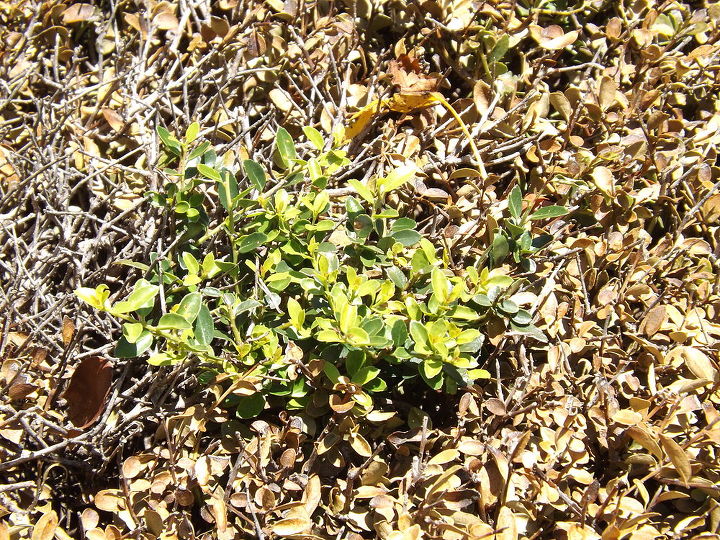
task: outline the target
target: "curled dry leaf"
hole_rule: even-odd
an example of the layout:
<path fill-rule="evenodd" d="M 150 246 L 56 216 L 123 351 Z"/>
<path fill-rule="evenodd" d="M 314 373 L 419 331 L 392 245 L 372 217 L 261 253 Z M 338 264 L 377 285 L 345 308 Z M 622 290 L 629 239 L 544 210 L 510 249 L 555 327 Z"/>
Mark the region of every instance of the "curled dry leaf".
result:
<path fill-rule="evenodd" d="M 435 91 L 438 87 L 440 80 L 439 76 L 429 76 L 422 73 L 420 63 L 412 51 L 410 54 L 401 54 L 397 60 L 390 62 L 389 70 L 392 77 L 392 83 L 399 88 L 400 93 L 422 93 Z"/>
<path fill-rule="evenodd" d="M 121 491 L 117 489 L 107 489 L 99 492 L 95 495 L 94 502 L 95 506 L 100 510 L 114 513 L 125 508 L 125 503 Z"/>
<path fill-rule="evenodd" d="M 670 459 L 681 478 L 686 485 L 692 474 L 692 470 L 688 456 L 681 446 L 676 443 L 673 439 L 661 435 L 660 439 L 662 447 Z"/>
<path fill-rule="evenodd" d="M 87 21 L 94 15 L 95 9 L 92 4 L 82 3 L 78 3 L 70 6 L 63 11 L 62 18 L 64 24 L 69 24 Z"/>
<path fill-rule="evenodd" d="M 99 515 L 94 509 L 90 508 L 86 508 L 81 515 L 81 521 L 84 531 L 88 531 L 92 529 L 96 528 L 99 522 Z"/>
<path fill-rule="evenodd" d="M 553 50 L 560 50 L 570 45 L 576 41 L 579 35 L 577 31 L 572 31 L 566 34 L 560 26 L 556 25 L 552 25 L 545 28 L 535 25 L 530 25 L 530 31 L 531 35 L 538 43 L 543 48 Z"/>
<path fill-rule="evenodd" d="M 62 324 L 62 337 L 63 343 L 66 347 L 71 341 L 75 333 L 75 325 L 73 321 L 68 317 L 64 317 Z"/>
<path fill-rule="evenodd" d="M 109 108 L 102 108 L 102 114 L 106 121 L 114 131 L 119 132 L 123 129 L 125 123 L 121 115 L 115 111 Z"/>
<path fill-rule="evenodd" d="M 58 526 L 58 517 L 55 511 L 51 510 L 40 517 L 33 529 L 31 540 L 51 540 L 54 538 L 56 530 Z"/>
<path fill-rule="evenodd" d="M 101 415 L 112 383 L 112 363 L 107 359 L 97 356 L 91 356 L 83 359 L 73 373 L 68 387 L 63 396 L 68 405 L 68 417 L 73 425 L 81 429 L 88 427 Z"/>
<path fill-rule="evenodd" d="M 715 383 L 719 381 L 719 373 L 708 356 L 696 347 L 683 346 L 679 346 L 670 351 L 666 357 L 666 361 L 672 365 L 684 364 L 693 375 L 697 378 L 706 380 Z"/>
<path fill-rule="evenodd" d="M 616 412 L 612 417 L 613 421 L 623 425 L 632 426 L 637 424 L 642 421 L 642 415 L 638 412 L 627 409 L 623 409 Z"/>
<path fill-rule="evenodd" d="M 291 536 L 299 534 L 309 529 L 312 525 L 311 521 L 309 519 L 297 518 L 286 518 L 280 520 L 273 524 L 272 529 L 273 533 L 279 536 Z"/>

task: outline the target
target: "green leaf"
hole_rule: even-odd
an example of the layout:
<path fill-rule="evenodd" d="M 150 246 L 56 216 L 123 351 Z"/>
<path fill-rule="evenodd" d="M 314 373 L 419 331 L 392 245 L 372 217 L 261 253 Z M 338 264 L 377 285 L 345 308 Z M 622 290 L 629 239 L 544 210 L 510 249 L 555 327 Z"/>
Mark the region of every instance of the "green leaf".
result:
<path fill-rule="evenodd" d="M 265 243 L 268 238 L 266 234 L 258 232 L 256 232 L 241 238 L 238 244 L 238 249 L 237 247 L 239 253 L 246 253 L 254 250 Z"/>
<path fill-rule="evenodd" d="M 363 183 L 356 179 L 349 179 L 348 184 L 364 199 L 371 205 L 375 203 L 375 197 L 370 189 Z"/>
<path fill-rule="evenodd" d="M 541 208 L 528 217 L 531 220 L 540 220 L 554 218 L 566 215 L 568 213 L 568 209 L 563 206 L 554 205 Z"/>
<path fill-rule="evenodd" d="M 349 340 L 349 344 L 356 346 L 361 347 L 370 345 L 370 337 L 366 331 L 360 327 L 355 327 L 350 329 L 347 333 Z"/>
<path fill-rule="evenodd" d="M 288 167 L 291 159 L 297 159 L 297 154 L 293 140 L 289 133 L 285 129 L 280 127 L 276 135 L 276 146 L 286 169 Z"/>
<path fill-rule="evenodd" d="M 198 135 L 200 130 L 200 126 L 198 122 L 193 122 L 187 127 L 185 135 L 185 143 L 188 144 L 192 143 L 196 139 Z"/>
<path fill-rule="evenodd" d="M 378 368 L 371 366 L 366 366 L 359 369 L 352 377 L 351 381 L 356 384 L 363 386 L 379 376 L 380 372 Z"/>
<path fill-rule="evenodd" d="M 421 322 L 414 320 L 410 322 L 410 334 L 414 340 L 417 352 L 424 354 L 429 353 L 429 338 L 427 330 Z"/>
<path fill-rule="evenodd" d="M 500 61 L 505 55 L 509 49 L 509 36 L 505 33 L 497 42 L 490 53 L 487 58 L 487 63 L 490 64 Z"/>
<path fill-rule="evenodd" d="M 508 241 L 504 235 L 498 232 L 496 232 L 491 248 L 490 254 L 492 259 L 492 266 L 500 266 L 509 253 L 509 245 Z"/>
<path fill-rule="evenodd" d="M 384 380 L 379 378 L 376 378 L 363 387 L 363 390 L 370 392 L 381 392 L 387 390 L 387 384 Z"/>
<path fill-rule="evenodd" d="M 330 362 L 325 361 L 323 368 L 324 373 L 333 384 L 336 384 L 341 376 L 339 371 L 335 365 Z"/>
<path fill-rule="evenodd" d="M 523 309 L 519 309 L 512 318 L 513 322 L 517 325 L 522 326 L 530 324 L 532 320 L 532 315 L 527 310 Z"/>
<path fill-rule="evenodd" d="M 159 287 L 151 284 L 144 280 L 141 281 L 139 281 L 132 293 L 124 301 L 118 302 L 112 307 L 112 312 L 116 314 L 123 314 L 143 308 L 159 293 Z"/>
<path fill-rule="evenodd" d="M 210 311 L 206 304 L 203 303 L 198 313 L 195 323 L 194 334 L 196 339 L 200 345 L 208 345 L 212 342 L 214 335 L 214 322 Z"/>
<path fill-rule="evenodd" d="M 408 281 L 407 278 L 400 268 L 393 266 L 389 266 L 386 270 L 387 275 L 394 285 L 400 289 L 404 289 L 404 288 Z"/>
<path fill-rule="evenodd" d="M 408 336 L 408 330 L 406 325 L 403 320 L 398 319 L 393 324 L 391 332 L 393 343 L 396 347 L 403 346 Z"/>
<path fill-rule="evenodd" d="M 365 353 L 360 350 L 351 350 L 348 354 L 345 360 L 345 365 L 348 373 L 352 376 L 363 366 L 365 359 Z"/>
<path fill-rule="evenodd" d="M 114 351 L 113 354 L 116 358 L 133 358 L 142 354 L 152 346 L 153 340 L 152 334 L 146 330 L 141 333 L 137 338 L 134 343 L 130 343 L 124 336 L 119 339 Z"/>
<path fill-rule="evenodd" d="M 172 136 L 168 130 L 160 126 L 157 126 L 156 131 L 164 145 L 166 147 L 174 153 L 174 154 L 179 155 L 181 154 L 181 145 L 179 141 L 173 136 Z"/>
<path fill-rule="evenodd" d="M 342 341 L 339 335 L 336 331 L 330 329 L 326 329 L 318 332 L 315 336 L 317 340 L 322 342 L 337 343 Z"/>
<path fill-rule="evenodd" d="M 289 298 L 287 302 L 287 308 L 290 319 L 293 325 L 298 329 L 302 329 L 304 324 L 305 318 L 305 312 L 297 301 L 293 298 Z"/>
<path fill-rule="evenodd" d="M 443 364 L 442 361 L 435 359 L 426 359 L 422 364 L 422 369 L 424 374 L 427 379 L 431 379 L 437 375 L 442 371 Z"/>
<path fill-rule="evenodd" d="M 256 417 L 264 410 L 266 403 L 265 397 L 261 393 L 257 393 L 250 396 L 240 396 L 237 407 L 237 414 L 240 418 L 247 419 Z"/>
<path fill-rule="evenodd" d="M 191 323 L 194 322 L 200 311 L 202 304 L 202 295 L 198 292 L 193 292 L 186 295 L 179 304 L 176 314 L 184 318 L 187 322 Z"/>
<path fill-rule="evenodd" d="M 522 193 L 520 188 L 517 184 L 511 192 L 508 201 L 508 205 L 511 216 L 516 219 L 519 219 L 522 213 Z"/>
<path fill-rule="evenodd" d="M 447 278 L 439 268 L 433 268 L 431 276 L 431 281 L 433 292 L 441 304 L 445 304 L 447 302 L 449 295 L 449 283 Z"/>
<path fill-rule="evenodd" d="M 238 195 L 239 191 L 237 182 L 234 176 L 228 171 L 224 171 L 221 180 L 216 184 L 221 204 L 228 212 L 234 208 L 233 199 Z"/>
<path fill-rule="evenodd" d="M 415 228 L 417 224 L 415 220 L 408 218 L 404 217 L 398 219 L 393 222 L 391 228 L 393 232 L 411 229 Z"/>
<path fill-rule="evenodd" d="M 322 134 L 316 129 L 307 125 L 306 127 L 303 127 L 303 132 L 307 138 L 313 145 L 317 150 L 322 151 L 324 147 L 324 140 Z"/>
<path fill-rule="evenodd" d="M 477 320 L 480 316 L 477 312 L 468 306 L 458 305 L 453 308 L 449 315 L 451 318 L 456 319 L 471 321 Z M 488 299 L 488 304 L 486 305 L 491 305 Z M 487 299 L 486 295 L 484 299 Z"/>
<path fill-rule="evenodd" d="M 123 335 L 128 342 L 129 343 L 134 344 L 143 332 L 143 325 L 140 323 L 133 323 L 127 322 L 123 324 L 123 330 L 122 328 Z"/>
<path fill-rule="evenodd" d="M 246 175 L 252 184 L 258 191 L 262 191 L 265 187 L 266 183 L 266 175 L 261 165 L 254 161 L 249 159 L 247 159 L 242 162 L 243 169 Z"/>
<path fill-rule="evenodd" d="M 418 243 L 422 238 L 420 234 L 416 231 L 407 229 L 394 232 L 390 235 L 393 239 L 401 244 L 406 247 L 410 247 Z"/>
<path fill-rule="evenodd" d="M 188 157 L 188 161 L 192 160 L 204 154 L 209 148 L 211 143 L 209 141 L 205 141 L 197 146 L 196 148 L 191 151 Z"/>
<path fill-rule="evenodd" d="M 195 257 L 191 253 L 187 252 L 183 252 L 181 257 L 187 269 L 188 273 L 194 275 L 199 273 L 200 267 L 199 263 Z"/>
<path fill-rule="evenodd" d="M 192 328 L 191 324 L 183 317 L 175 313 L 169 313 L 163 315 L 157 325 L 157 329 L 174 329 L 183 330 Z"/>
<path fill-rule="evenodd" d="M 204 176 L 208 178 L 217 182 L 221 182 L 222 180 L 221 174 L 213 168 L 201 163 L 200 162 L 197 166 L 198 171 Z"/>
<path fill-rule="evenodd" d="M 150 356 L 147 361 L 149 365 L 156 366 L 168 366 L 173 364 L 175 359 L 168 354 L 164 353 L 158 353 Z"/>
<path fill-rule="evenodd" d="M 413 165 L 404 165 L 393 170 L 385 178 L 377 179 L 377 184 L 380 194 L 383 195 L 391 191 L 398 189 L 414 178 L 416 175 L 417 167 Z"/>

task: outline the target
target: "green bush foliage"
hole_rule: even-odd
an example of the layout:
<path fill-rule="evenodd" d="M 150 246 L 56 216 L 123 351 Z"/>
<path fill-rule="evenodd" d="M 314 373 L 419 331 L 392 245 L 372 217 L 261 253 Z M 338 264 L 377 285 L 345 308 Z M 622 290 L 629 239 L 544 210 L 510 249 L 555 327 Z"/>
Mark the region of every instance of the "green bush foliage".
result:
<path fill-rule="evenodd" d="M 455 394 L 458 388 L 490 376 L 479 361 L 488 318 L 505 321 L 511 330 L 545 338 L 531 322 L 533 316 L 510 299 L 520 284 L 500 268 L 493 268 L 511 251 L 517 260 L 533 251 L 533 241 L 523 227 L 528 220 L 565 214 L 564 207 L 545 207 L 545 215 L 521 213 L 519 187 L 512 194 L 508 222 L 486 255 L 477 259 L 492 266 L 448 269 L 446 254 L 418 232 L 416 222 L 388 203 L 388 194 L 405 186 L 415 177 L 415 169 L 403 166 L 365 184 L 355 179 L 348 182 L 355 194 L 343 193 L 333 201 L 328 180 L 348 163 L 343 151 L 330 149 L 317 129 L 304 128 L 306 155 L 301 158 L 290 134 L 280 127 L 276 136 L 275 166 L 269 175 L 258 162 L 245 159 L 236 171 L 205 142 L 196 143 L 200 125 L 194 123 L 181 140 L 159 127 L 166 181 L 163 191 L 148 194 L 151 202 L 165 210 L 174 227 L 177 239 L 167 254 L 154 253 L 149 264 L 125 262 L 145 272 L 125 299 L 112 303 L 107 285 L 76 290 L 76 294 L 90 305 L 124 321 L 123 336 L 114 350 L 117 357 L 133 357 L 149 353 L 148 364 L 161 367 L 196 359 L 204 366 L 203 381 L 230 380 L 225 405 L 236 407 L 239 417 L 252 417 L 273 404 L 318 415 L 330 411 L 363 415 L 373 409 L 373 395 L 407 391 L 420 379 L 431 389 Z"/>

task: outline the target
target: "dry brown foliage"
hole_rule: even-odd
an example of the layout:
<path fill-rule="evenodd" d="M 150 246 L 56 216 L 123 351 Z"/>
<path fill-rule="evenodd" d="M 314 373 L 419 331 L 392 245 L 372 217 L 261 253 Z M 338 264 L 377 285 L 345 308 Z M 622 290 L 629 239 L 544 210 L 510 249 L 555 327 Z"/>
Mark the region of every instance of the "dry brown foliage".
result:
<path fill-rule="evenodd" d="M 292 1 L 0 2 L 0 458 L 0 538 L 381 538 L 385 539 L 646 538 L 715 537 L 720 531 L 720 404 L 719 343 L 720 168 L 716 164 L 720 125 L 720 4 L 665 1 L 551 3 L 442 1 L 304 2 Z M 560 203 L 572 212 L 532 228 L 533 234 L 552 234 L 553 241 L 535 256 L 534 272 L 507 262 L 506 269 L 524 282 L 517 294 L 548 339 L 548 344 L 489 324 L 486 366 L 494 378 L 452 396 L 425 395 L 380 403 L 367 417 L 271 414 L 242 422 L 222 407 L 222 387 L 199 385 L 192 367 L 151 369 L 140 359 L 115 361 L 111 390 L 85 382 L 101 404 L 82 409 L 75 368 L 109 370 L 103 360 L 120 332 L 117 322 L 81 307 L 70 291 L 82 284 L 114 283 L 119 297 L 133 268 L 109 263 L 165 252 L 174 240 L 160 215 L 143 202 L 142 193 L 159 185 L 157 124 L 180 133 L 195 119 L 230 158 L 271 162 L 273 136 L 279 124 L 293 133 L 310 124 L 329 135 L 343 125 L 352 163 L 331 187 L 342 198 L 348 178 L 368 179 L 399 163 L 414 162 L 425 175 L 394 202 L 414 213 L 425 234 L 446 246 L 453 263 L 482 258 L 507 212 L 511 188 L 523 184 L 525 209 Z M 471 139 L 448 109 L 426 97 L 436 90 L 461 117 Z M 367 108 L 395 94 L 394 106 Z"/>

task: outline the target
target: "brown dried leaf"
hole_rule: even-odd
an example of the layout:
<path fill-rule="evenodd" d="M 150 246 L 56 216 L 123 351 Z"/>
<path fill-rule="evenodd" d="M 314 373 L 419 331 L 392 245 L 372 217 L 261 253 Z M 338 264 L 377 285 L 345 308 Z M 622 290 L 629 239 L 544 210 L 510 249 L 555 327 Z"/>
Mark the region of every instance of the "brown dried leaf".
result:
<path fill-rule="evenodd" d="M 570 45 L 576 41 L 578 37 L 578 31 L 572 31 L 566 34 L 560 26 L 556 25 L 552 25 L 545 28 L 535 25 L 530 25 L 530 31 L 531 35 L 538 43 L 541 47 L 550 50 L 560 50 Z"/>
<path fill-rule="evenodd" d="M 312 516 L 313 513 L 317 508 L 320 503 L 322 495 L 322 487 L 320 477 L 317 475 L 312 475 L 309 479 L 303 494 L 303 501 L 305 504 L 305 509 L 308 516 Z"/>
<path fill-rule="evenodd" d="M 86 532 L 92 529 L 96 528 L 99 522 L 99 515 L 94 509 L 90 508 L 86 508 L 81 515 L 81 521 L 83 529 Z"/>
<path fill-rule="evenodd" d="M 103 116 L 107 122 L 114 131 L 118 132 L 122 131 L 123 127 L 125 126 L 125 122 L 120 114 L 113 110 L 108 108 L 103 108 L 102 111 Z"/>
<path fill-rule="evenodd" d="M 495 536 L 496 540 L 517 540 L 518 536 L 518 528 L 515 519 L 515 517 L 511 510 L 507 506 L 503 506 L 500 510 L 498 516 L 496 528 L 499 533 Z"/>
<path fill-rule="evenodd" d="M 73 321 L 68 317 L 64 317 L 62 324 L 62 337 L 63 343 L 66 347 L 71 342 L 75 332 L 75 325 Z"/>
<path fill-rule="evenodd" d="M 354 433 L 350 435 L 350 439 L 349 441 L 353 449 L 360 455 L 364 457 L 370 457 L 372 454 L 372 449 L 370 445 L 364 437 L 358 433 Z"/>
<path fill-rule="evenodd" d="M 279 536 L 290 536 L 299 534 L 308 529 L 312 526 L 312 522 L 308 519 L 298 518 L 286 518 L 278 521 L 272 525 L 272 532 Z"/>
<path fill-rule="evenodd" d="M 31 540 L 52 540 L 55 535 L 56 530 L 58 526 L 58 517 L 55 511 L 51 510 L 40 517 L 33 529 Z"/>
<path fill-rule="evenodd" d="M 100 510 L 114 513 L 125 508 L 125 503 L 121 491 L 117 489 L 106 489 L 97 493 L 94 498 L 94 505 Z"/>
<path fill-rule="evenodd" d="M 87 21 L 95 14 L 95 8 L 92 4 L 82 3 L 78 3 L 70 6 L 62 12 L 62 19 L 64 24 L 70 24 Z"/>
<path fill-rule="evenodd" d="M 8 394 L 11 400 L 19 400 L 24 399 L 38 389 L 38 386 L 32 384 L 20 382 L 16 382 L 9 387 Z M 24 376 L 21 376 L 20 379 L 24 378 Z"/>
<path fill-rule="evenodd" d="M 457 459 L 460 453 L 457 449 L 448 449 L 442 451 L 436 455 L 428 461 L 428 465 L 435 465 L 433 464 L 441 465 L 446 464 Z"/>
<path fill-rule="evenodd" d="M 390 62 L 389 71 L 392 77 L 392 83 L 399 88 L 400 93 L 422 93 L 435 91 L 438 87 L 440 80 L 440 76 L 429 76 L 422 73 L 420 63 L 412 51 L 410 54 L 401 54 L 398 59 Z"/>
<path fill-rule="evenodd" d="M 644 334 L 651 337 L 660 330 L 667 319 L 667 311 L 664 305 L 658 305 L 650 309 L 643 320 L 641 327 Z"/>
<path fill-rule="evenodd" d="M 99 417 L 103 410 L 107 396 L 110 390 L 112 379 L 112 363 L 107 359 L 97 356 L 83 358 L 71 377 L 70 383 L 63 396 L 68 405 L 68 417 L 75 426 L 81 429 L 88 427 Z"/>
<path fill-rule="evenodd" d="M 504 402 L 499 399 L 495 398 L 491 398 L 484 401 L 484 406 L 488 411 L 497 416 L 505 416 L 507 411 Z"/>
<path fill-rule="evenodd" d="M 643 418 L 641 414 L 635 411 L 627 409 L 622 409 L 613 414 L 612 419 L 613 421 L 623 425 L 632 426 L 637 424 L 641 422 Z"/>
<path fill-rule="evenodd" d="M 663 449 L 672 462 L 684 483 L 687 484 L 692 474 L 692 471 L 689 459 L 686 453 L 675 441 L 668 437 L 661 435 L 660 440 Z"/>
<path fill-rule="evenodd" d="M 673 365 L 679 360 L 684 364 L 693 375 L 699 379 L 715 382 L 719 382 L 719 373 L 708 356 L 697 348 L 686 346 L 679 346 L 670 351 L 665 358 L 667 362 Z"/>

